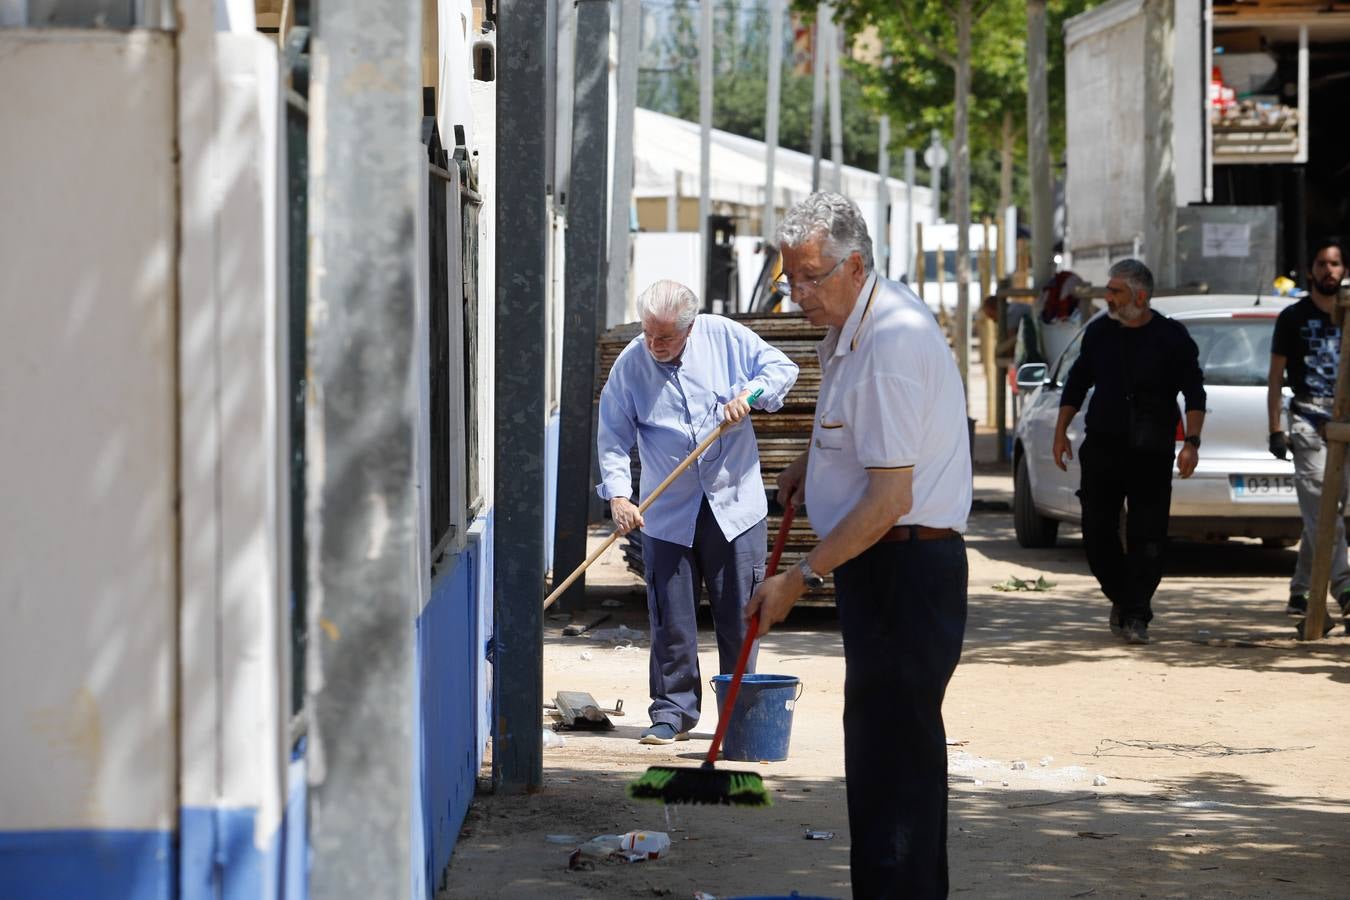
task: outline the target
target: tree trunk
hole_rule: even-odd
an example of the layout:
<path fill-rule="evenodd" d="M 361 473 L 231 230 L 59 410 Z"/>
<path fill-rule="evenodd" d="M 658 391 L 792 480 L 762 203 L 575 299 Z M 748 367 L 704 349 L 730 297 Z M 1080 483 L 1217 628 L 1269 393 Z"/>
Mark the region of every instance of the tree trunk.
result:
<path fill-rule="evenodd" d="M 1016 236 L 1006 234 L 1006 210 L 1011 205 L 1015 144 L 1014 119 L 1011 109 L 1006 109 L 1004 115 L 1002 129 L 1002 141 L 1000 173 L 999 204 L 995 214 L 999 229 L 997 240 L 998 252 L 994 260 L 993 277 L 996 283 L 1006 273 L 1007 269 L 1005 248 L 1012 246 Z"/>
<path fill-rule="evenodd" d="M 973 0 L 959 0 L 957 10 L 957 55 L 955 71 L 955 98 L 952 179 L 953 202 L 958 238 L 956 269 L 957 297 L 954 339 L 958 365 L 963 384 L 968 385 L 970 312 L 969 305 L 970 263 L 969 234 L 970 218 L 968 118 L 970 83 L 970 63 L 973 17 Z"/>

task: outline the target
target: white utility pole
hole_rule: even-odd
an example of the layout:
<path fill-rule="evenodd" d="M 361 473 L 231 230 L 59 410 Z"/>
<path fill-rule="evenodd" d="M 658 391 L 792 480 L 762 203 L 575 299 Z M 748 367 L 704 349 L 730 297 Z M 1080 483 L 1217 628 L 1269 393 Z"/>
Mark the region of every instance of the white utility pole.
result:
<path fill-rule="evenodd" d="M 701 133 L 700 156 L 700 190 L 699 209 L 700 257 L 702 265 L 702 300 L 706 304 L 710 288 L 707 275 L 710 258 L 711 237 L 708 226 L 708 218 L 711 212 L 710 166 L 713 101 L 713 48 L 714 0 L 702 0 L 699 40 L 700 98 L 700 123 Z"/>
<path fill-rule="evenodd" d="M 930 187 L 931 197 L 930 201 L 935 223 L 944 221 L 941 210 L 941 171 L 948 161 L 948 154 L 941 138 L 940 132 L 934 128 L 931 133 L 931 143 L 924 153 L 924 161 L 930 170 Z"/>
<path fill-rule="evenodd" d="M 812 193 L 820 190 L 820 169 L 822 153 L 825 107 L 825 84 L 827 53 L 825 46 L 827 34 L 826 20 L 829 14 L 827 4 L 818 4 L 812 45 L 813 65 L 813 81 L 811 131 L 811 153 L 812 157 L 811 184 Z"/>
<path fill-rule="evenodd" d="M 889 278 L 890 247 L 891 243 L 888 225 L 890 204 L 889 183 L 889 173 L 890 163 L 889 150 L 890 130 L 889 116 L 881 115 L 879 123 L 878 146 L 879 150 L 878 165 L 877 222 L 874 230 L 875 264 L 883 276 Z"/>
<path fill-rule="evenodd" d="M 906 274 L 912 277 L 914 273 L 912 269 L 915 248 L 914 243 L 914 207 L 913 188 L 916 174 L 915 169 L 916 162 L 914 149 L 906 147 L 904 151 L 904 175 L 906 187 L 906 217 L 904 270 Z"/>
<path fill-rule="evenodd" d="M 765 137 L 766 171 L 765 204 L 762 219 L 762 233 L 765 242 L 773 242 L 776 232 L 775 175 L 776 153 L 779 140 L 779 120 L 781 87 L 784 11 L 784 4 L 788 0 L 768 0 L 770 12 L 768 78 L 766 108 L 766 133 Z"/>
<path fill-rule="evenodd" d="M 828 14 L 829 93 L 831 149 L 831 157 L 833 164 L 832 189 L 837 192 L 842 192 L 843 143 L 841 93 L 841 73 L 840 50 L 841 33 L 833 20 L 833 9 L 827 5 Z"/>

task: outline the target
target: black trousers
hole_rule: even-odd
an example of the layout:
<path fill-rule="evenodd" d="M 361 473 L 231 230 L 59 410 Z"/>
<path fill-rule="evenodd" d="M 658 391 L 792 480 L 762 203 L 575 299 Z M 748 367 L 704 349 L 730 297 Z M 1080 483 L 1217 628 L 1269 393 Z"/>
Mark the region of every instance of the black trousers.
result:
<path fill-rule="evenodd" d="M 1137 620 L 1147 624 L 1152 618 L 1151 600 L 1162 578 L 1167 538 L 1174 454 L 1170 451 L 1132 451 L 1126 441 L 1090 436 L 1080 446 L 1082 529 L 1089 566 L 1105 594 L 1119 610 L 1124 621 Z M 1120 539 L 1121 508 L 1126 508 L 1125 547 Z"/>
<path fill-rule="evenodd" d="M 836 593 L 846 660 L 844 725 L 847 796 L 851 844 L 850 858 L 853 895 L 858 898 L 945 897 L 948 892 L 947 837 L 947 747 L 941 711 L 945 690 L 960 657 L 967 611 L 967 561 L 964 540 L 957 538 L 877 544 L 835 570 Z"/>

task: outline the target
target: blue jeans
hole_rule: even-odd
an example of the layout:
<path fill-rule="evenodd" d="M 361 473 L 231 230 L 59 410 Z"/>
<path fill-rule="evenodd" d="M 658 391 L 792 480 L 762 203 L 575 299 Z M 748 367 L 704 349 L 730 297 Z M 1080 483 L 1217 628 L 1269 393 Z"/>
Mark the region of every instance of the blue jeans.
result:
<path fill-rule="evenodd" d="M 851 842 L 850 855 L 853 895 L 860 898 L 945 897 L 948 890 L 947 837 L 947 747 L 941 709 L 946 687 L 960 658 L 967 612 L 967 560 L 964 539 L 957 538 L 877 544 L 838 568 L 834 574 L 846 663 L 844 725 L 846 782 Z"/>
<path fill-rule="evenodd" d="M 701 587 L 707 587 L 719 652 L 720 674 L 732 672 L 747 630 L 743 613 L 756 585 L 765 579 L 766 525 L 764 519 L 728 542 L 705 497 L 700 509 L 692 548 L 642 535 L 643 559 L 646 574 L 651 641 L 649 675 L 650 716 L 653 724 L 668 723 L 679 732 L 690 730 L 699 721 L 703 682 L 699 669 L 696 613 Z M 747 672 L 754 672 L 758 645 L 748 660 Z"/>
<path fill-rule="evenodd" d="M 1322 496 L 1323 480 L 1327 454 L 1325 441 L 1315 428 L 1301 417 L 1291 415 L 1289 425 L 1290 444 L 1295 466 L 1295 486 L 1303 524 L 1295 571 L 1290 584 L 1291 595 L 1309 593 L 1316 532 Z M 1337 517 L 1332 552 L 1329 586 L 1337 599 L 1350 587 L 1350 566 L 1347 562 L 1347 542 L 1343 518 Z M 1342 481 L 1340 506 L 1343 515 L 1350 495 L 1350 478 Z"/>

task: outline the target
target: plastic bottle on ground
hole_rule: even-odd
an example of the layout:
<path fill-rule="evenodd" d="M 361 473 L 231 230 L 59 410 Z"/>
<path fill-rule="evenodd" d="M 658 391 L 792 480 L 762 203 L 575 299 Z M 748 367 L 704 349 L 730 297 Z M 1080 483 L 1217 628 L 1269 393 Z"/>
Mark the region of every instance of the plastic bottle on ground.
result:
<path fill-rule="evenodd" d="M 647 859 L 657 859 L 669 850 L 671 843 L 668 835 L 663 832 L 631 831 L 623 835 L 621 848 L 626 851 L 646 854 Z"/>

